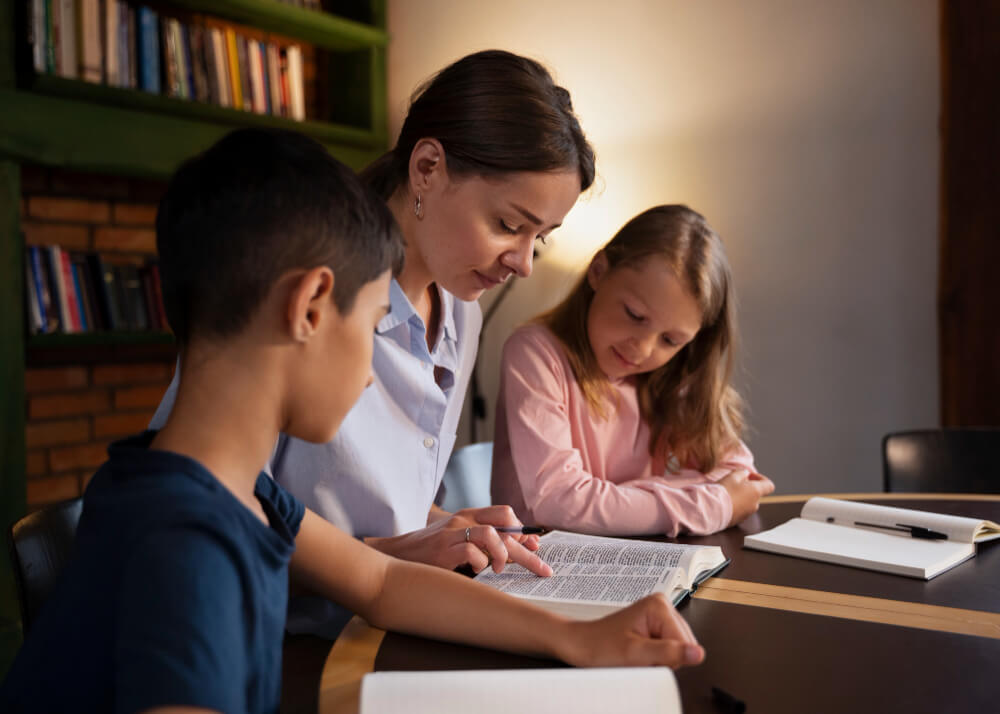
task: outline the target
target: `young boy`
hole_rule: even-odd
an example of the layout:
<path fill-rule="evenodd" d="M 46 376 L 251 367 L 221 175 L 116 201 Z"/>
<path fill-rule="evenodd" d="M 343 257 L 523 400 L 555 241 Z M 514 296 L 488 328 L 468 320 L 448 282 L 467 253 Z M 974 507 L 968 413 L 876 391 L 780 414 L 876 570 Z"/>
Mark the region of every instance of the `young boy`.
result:
<path fill-rule="evenodd" d="M 403 246 L 388 209 L 317 143 L 293 132 L 240 129 L 178 169 L 159 208 L 157 232 L 165 307 L 180 348 L 183 375 L 174 409 L 163 429 L 116 443 L 86 491 L 75 556 L 24 645 L 0 693 L 0 711 L 138 711 L 167 708 L 225 711 L 275 711 L 279 702 L 281 646 L 288 592 L 288 572 L 305 586 L 352 609 L 378 627 L 560 659 L 575 665 L 690 664 L 704 656 L 686 624 L 662 598 L 652 597 L 600 622 L 570 622 L 449 571 L 390 558 L 351 538 L 311 512 L 260 471 L 280 431 L 312 442 L 327 442 L 369 381 L 374 326 L 387 311 L 390 270 L 400 268 Z M 488 538 L 493 559 L 507 562 L 503 543 L 494 531 Z"/>

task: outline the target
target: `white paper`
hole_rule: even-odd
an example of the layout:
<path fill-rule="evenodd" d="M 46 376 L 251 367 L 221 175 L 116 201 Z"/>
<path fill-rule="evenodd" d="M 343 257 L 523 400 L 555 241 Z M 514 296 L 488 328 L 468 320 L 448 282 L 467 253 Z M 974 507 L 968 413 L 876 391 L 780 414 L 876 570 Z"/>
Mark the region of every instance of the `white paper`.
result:
<path fill-rule="evenodd" d="M 550 714 L 609 714 L 626 711 L 630 714 L 679 714 L 681 710 L 680 697 L 672 670 L 664 667 L 627 668 L 486 670 L 413 672 L 382 672 L 364 675 L 361 689 L 360 714 L 468 714 L 524 714 L 529 711 Z"/>

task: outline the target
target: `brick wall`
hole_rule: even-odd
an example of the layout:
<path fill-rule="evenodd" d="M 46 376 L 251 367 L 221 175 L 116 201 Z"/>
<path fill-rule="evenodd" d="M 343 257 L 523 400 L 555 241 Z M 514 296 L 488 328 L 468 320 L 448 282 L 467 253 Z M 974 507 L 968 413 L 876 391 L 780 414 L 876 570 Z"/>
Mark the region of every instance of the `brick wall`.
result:
<path fill-rule="evenodd" d="M 29 349 L 25 375 L 26 398 L 27 500 L 30 508 L 80 495 L 92 473 L 106 459 L 106 447 L 111 441 L 144 429 L 172 376 L 173 360 L 109 363 L 66 364 L 54 367 L 33 366 Z M 154 222 L 157 202 L 164 189 L 163 183 L 23 166 L 22 175 L 21 227 L 27 244 L 43 245 L 56 244 L 72 250 L 95 251 L 141 262 L 155 252 Z"/>

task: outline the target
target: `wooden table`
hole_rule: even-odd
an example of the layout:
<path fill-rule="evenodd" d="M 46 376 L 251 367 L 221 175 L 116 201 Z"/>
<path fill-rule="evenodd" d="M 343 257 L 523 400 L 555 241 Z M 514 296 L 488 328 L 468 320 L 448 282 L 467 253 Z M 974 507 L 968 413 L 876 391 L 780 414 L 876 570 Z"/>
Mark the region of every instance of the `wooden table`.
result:
<path fill-rule="evenodd" d="M 714 685 L 747 702 L 747 712 L 985 712 L 998 710 L 1000 675 L 994 674 L 1000 660 L 1000 544 L 980 545 L 977 556 L 930 581 L 920 580 L 742 549 L 742 536 L 775 526 L 797 515 L 806 496 L 779 496 L 766 498 L 759 512 L 738 527 L 712 536 L 680 538 L 681 542 L 721 545 L 732 561 L 722 575 L 706 582 L 680 609 L 709 654 L 702 665 L 677 671 L 685 713 L 717 712 L 709 693 Z M 315 704 L 323 714 L 357 713 L 360 678 L 369 671 L 541 667 L 564 666 L 558 663 L 375 630 L 356 617 L 333 646 L 310 637 L 286 648 L 285 711 L 310 711 Z M 1000 495 L 936 494 L 830 494 L 839 497 L 1000 521 Z M 326 652 L 315 697 L 319 658 Z"/>

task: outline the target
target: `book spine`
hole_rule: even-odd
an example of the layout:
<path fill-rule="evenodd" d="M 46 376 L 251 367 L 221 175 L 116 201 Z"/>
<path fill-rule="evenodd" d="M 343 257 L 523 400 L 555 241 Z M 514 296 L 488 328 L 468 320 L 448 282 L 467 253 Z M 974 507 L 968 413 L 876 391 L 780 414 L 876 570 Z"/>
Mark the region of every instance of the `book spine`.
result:
<path fill-rule="evenodd" d="M 125 2 L 117 0 L 117 10 L 118 20 L 117 22 L 118 34 L 117 46 L 118 50 L 118 82 L 117 86 L 124 88 L 128 86 L 129 68 L 129 58 L 128 48 L 129 44 L 128 31 L 128 8 Z"/>
<path fill-rule="evenodd" d="M 240 77 L 239 55 L 238 50 L 238 44 L 235 32 L 231 27 L 225 30 L 230 79 L 232 92 L 232 106 L 237 109 L 243 109 L 243 98 Z"/>
<path fill-rule="evenodd" d="M 117 14 L 115 0 L 100 0 L 101 21 L 100 25 L 102 49 L 102 78 L 104 83 L 109 86 L 117 86 L 117 44 L 116 40 L 117 26 L 116 20 Z"/>
<path fill-rule="evenodd" d="M 247 39 L 241 35 L 237 35 L 237 42 L 238 73 L 240 85 L 241 93 L 243 100 L 242 108 L 246 111 L 253 111 L 253 102 L 252 91 L 250 81 L 247 46 Z"/>
<path fill-rule="evenodd" d="M 31 263 L 31 284 L 36 295 L 38 303 L 41 322 L 40 332 L 45 333 L 52 331 L 49 312 L 51 308 L 43 271 L 39 248 L 35 246 L 28 246 L 28 252 Z"/>
<path fill-rule="evenodd" d="M 123 269 L 124 266 L 118 265 L 111 265 L 110 269 L 113 275 L 112 285 L 114 290 L 113 296 L 121 321 L 118 329 L 127 330 L 135 330 L 135 319 L 131 312 L 131 306 L 128 302 L 125 287 L 125 277 Z"/>
<path fill-rule="evenodd" d="M 124 265 L 120 267 L 123 283 L 123 295 L 129 317 L 129 323 L 132 330 L 146 330 L 149 326 L 148 313 L 144 303 L 143 290 L 137 267 L 133 265 Z"/>
<path fill-rule="evenodd" d="M 141 80 L 140 87 L 145 91 L 155 94 L 159 94 L 161 90 L 160 81 L 160 72 L 158 28 L 159 24 L 157 13 L 147 7 L 140 7 L 138 11 L 139 39 L 138 45 L 139 51 L 139 61 Z"/>
<path fill-rule="evenodd" d="M 193 100 L 197 98 L 194 77 L 194 70 L 192 64 L 192 58 L 189 28 L 182 23 L 178 23 L 180 60 L 181 70 L 181 82 L 184 88 L 185 99 Z"/>
<path fill-rule="evenodd" d="M 208 27 L 200 28 L 200 59 L 204 72 L 204 77 L 207 93 L 207 101 L 216 106 L 223 106 L 220 93 L 212 32 Z"/>
<path fill-rule="evenodd" d="M 127 12 L 128 24 L 127 28 L 128 40 L 128 87 L 134 89 L 138 88 L 137 36 L 138 38 L 135 9 L 127 5 Z"/>
<path fill-rule="evenodd" d="M 211 33 L 212 45 L 215 59 L 216 81 L 219 91 L 220 105 L 224 107 L 233 107 L 231 84 L 225 40 L 222 32 L 219 28 L 213 27 Z"/>
<path fill-rule="evenodd" d="M 85 310 L 91 331 L 107 330 L 97 296 L 96 278 L 86 254 L 75 254 L 75 263 L 79 276 L 84 299 Z"/>
<path fill-rule="evenodd" d="M 268 44 L 266 48 L 267 53 L 270 101 L 270 114 L 277 116 L 282 116 L 281 87 L 281 76 L 280 63 L 278 49 L 274 44 Z"/>
<path fill-rule="evenodd" d="M 78 0 L 78 7 L 77 25 L 78 35 L 77 40 L 80 75 L 83 80 L 95 83 L 102 83 L 102 66 L 99 0 Z"/>
<path fill-rule="evenodd" d="M 77 295 L 77 287 L 74 278 L 68 252 L 60 250 L 59 255 L 61 270 L 61 281 L 63 285 L 68 312 L 68 322 L 71 327 L 70 332 L 79 332 L 83 330 L 83 322 Z"/>
<path fill-rule="evenodd" d="M 250 39 L 247 42 L 247 61 L 250 80 L 252 101 L 252 110 L 256 113 L 265 113 L 264 86 L 256 40 Z"/>
<path fill-rule="evenodd" d="M 301 47 L 294 45 L 287 48 L 288 60 L 288 68 L 289 90 L 291 105 L 291 118 L 301 121 L 305 119 L 305 114 Z"/>
<path fill-rule="evenodd" d="M 45 322 L 41 311 L 41 307 L 37 292 L 35 288 L 30 250 L 26 250 L 24 255 L 25 261 L 25 281 L 24 285 L 25 289 L 25 303 L 27 311 L 27 321 L 29 334 L 37 334 L 44 330 Z"/>
<path fill-rule="evenodd" d="M 87 260 L 94 278 L 98 308 L 102 316 L 102 320 L 107 330 L 115 330 L 122 329 L 122 321 L 115 299 L 114 273 L 111 267 L 105 262 L 101 256 L 95 253 L 87 254 Z"/>
<path fill-rule="evenodd" d="M 69 311 L 65 286 L 64 287 L 61 265 L 60 250 L 58 246 L 47 246 L 47 265 L 50 284 L 50 292 L 52 293 L 54 302 L 58 309 L 59 317 L 59 328 L 61 332 L 68 333 L 73 332 Z"/>
<path fill-rule="evenodd" d="M 74 288 L 74 295 L 78 305 L 80 325 L 80 331 L 88 331 L 93 329 L 93 319 L 91 314 L 89 305 L 81 277 L 79 267 L 75 259 L 70 259 L 69 262 Z"/>
<path fill-rule="evenodd" d="M 31 0 L 31 31 L 33 67 L 37 73 L 45 73 L 47 69 L 47 46 L 49 42 L 46 19 L 45 0 Z"/>

